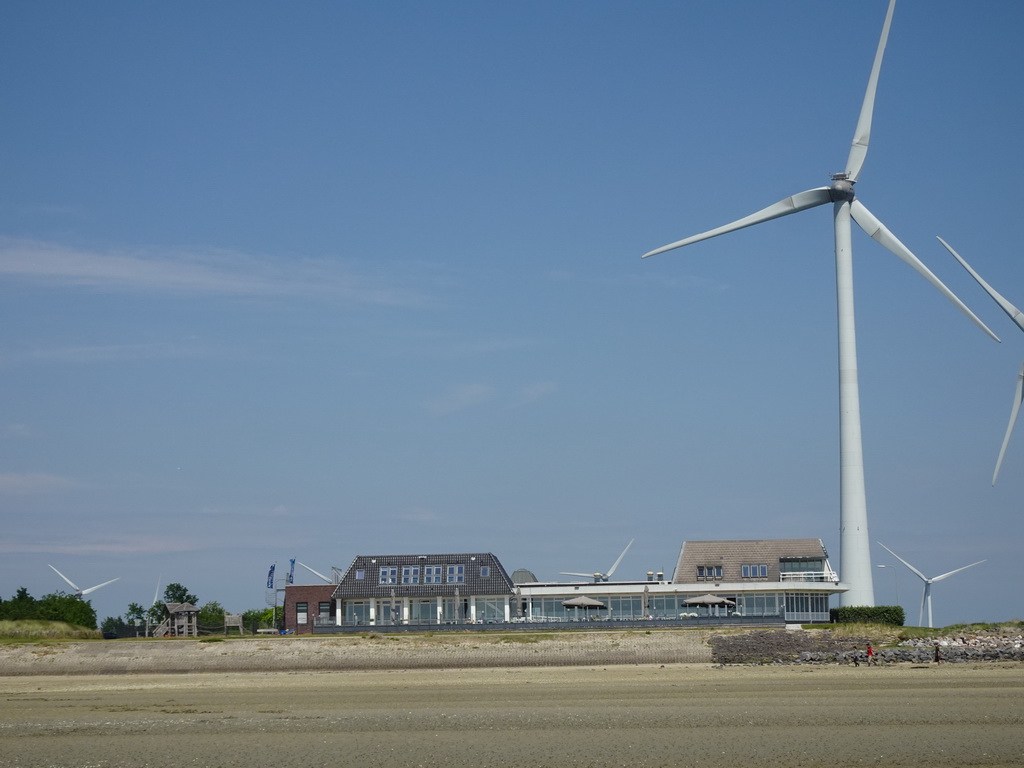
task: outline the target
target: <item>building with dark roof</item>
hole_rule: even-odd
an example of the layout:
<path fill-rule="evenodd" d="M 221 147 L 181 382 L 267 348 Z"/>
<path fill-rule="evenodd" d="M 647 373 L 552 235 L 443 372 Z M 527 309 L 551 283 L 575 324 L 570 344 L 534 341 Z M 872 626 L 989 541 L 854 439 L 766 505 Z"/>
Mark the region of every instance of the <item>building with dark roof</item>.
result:
<path fill-rule="evenodd" d="M 514 581 L 491 553 L 357 556 L 335 585 L 288 586 L 285 601 L 286 628 L 298 632 L 360 626 L 417 626 L 517 622 L 624 621 L 671 620 L 675 622 L 710 620 L 740 623 L 804 623 L 829 621 L 829 598 L 846 590 L 831 566 L 821 539 L 779 539 L 771 540 L 697 541 L 683 542 L 673 577 L 667 581 L 662 573 L 648 572 L 646 580 L 557 582 L 520 581 L 530 572 L 520 568 Z"/>
<path fill-rule="evenodd" d="M 514 594 L 513 583 L 499 560 L 492 553 L 451 553 L 445 554 L 389 555 L 358 555 L 335 585 L 297 586 L 286 588 L 285 610 L 286 628 L 297 632 L 308 631 L 299 621 L 303 614 L 300 608 L 305 604 L 307 623 L 309 618 L 309 604 L 314 597 L 319 605 L 311 626 L 365 626 L 424 625 L 507 622 L 512 616 L 511 599 Z M 327 593 L 328 587 L 331 603 L 329 615 L 324 609 L 321 596 Z M 288 623 L 294 615 L 295 626 Z"/>

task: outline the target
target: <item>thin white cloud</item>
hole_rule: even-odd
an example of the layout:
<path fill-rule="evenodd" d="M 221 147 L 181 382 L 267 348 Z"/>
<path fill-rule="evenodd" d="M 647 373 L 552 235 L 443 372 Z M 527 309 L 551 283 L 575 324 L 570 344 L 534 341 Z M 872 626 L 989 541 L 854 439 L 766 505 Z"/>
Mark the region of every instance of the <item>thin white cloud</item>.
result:
<path fill-rule="evenodd" d="M 41 553 L 71 555 L 106 554 L 153 554 L 195 551 L 207 547 L 199 539 L 179 536 L 131 535 L 131 534 L 90 537 L 81 537 L 65 540 L 50 540 L 27 542 L 0 541 L 0 553 Z"/>
<path fill-rule="evenodd" d="M 484 384 L 466 384 L 454 388 L 434 398 L 427 402 L 427 411 L 434 416 L 444 416 L 478 406 L 494 398 L 494 389 Z"/>
<path fill-rule="evenodd" d="M 415 305 L 424 304 L 424 297 L 394 281 L 381 280 L 360 274 L 340 260 L 260 257 L 224 250 L 188 251 L 146 250 L 98 252 L 33 240 L 0 237 L 0 276 L 39 283 L 114 292 L 154 292 L 189 295 L 211 294 L 266 297 L 283 296 L 319 297 L 365 304 Z"/>
<path fill-rule="evenodd" d="M 537 382 L 523 387 L 520 393 L 520 399 L 517 405 L 528 405 L 545 398 L 557 391 L 558 387 L 557 383 L 552 381 L 546 381 L 542 382 Z"/>
<path fill-rule="evenodd" d="M 62 490 L 74 485 L 69 479 L 44 473 L 26 473 L 22 474 L 10 473 L 2 473 L 0 477 L 0 493 L 9 494 L 25 495 L 50 492 L 56 490 Z"/>
<path fill-rule="evenodd" d="M 153 343 L 154 344 L 91 345 L 60 347 L 45 349 L 36 349 L 16 355 L 4 356 L 3 362 L 20 362 L 26 360 L 34 362 L 83 363 L 107 362 L 121 360 L 158 360 L 191 359 L 215 356 L 215 351 L 195 344 Z"/>
<path fill-rule="evenodd" d="M 398 519 L 404 522 L 415 523 L 436 523 L 440 521 L 440 517 L 433 511 L 425 508 L 413 508 L 398 515 Z"/>

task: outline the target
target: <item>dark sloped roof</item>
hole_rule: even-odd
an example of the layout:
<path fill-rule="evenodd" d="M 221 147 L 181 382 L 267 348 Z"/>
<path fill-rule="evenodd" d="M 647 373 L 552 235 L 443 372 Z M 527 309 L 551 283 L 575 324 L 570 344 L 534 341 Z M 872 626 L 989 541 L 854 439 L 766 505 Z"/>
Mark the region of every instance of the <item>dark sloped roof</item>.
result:
<path fill-rule="evenodd" d="M 498 559 L 492 553 L 457 553 L 451 554 L 389 555 L 361 555 L 356 557 L 343 575 L 332 596 L 336 599 L 390 598 L 393 589 L 396 597 L 419 597 L 454 596 L 457 589 L 460 596 L 509 595 L 514 593 L 512 581 Z M 426 566 L 440 567 L 440 582 L 426 583 Z M 417 583 L 403 583 L 403 571 L 405 567 L 418 568 Z M 381 583 L 381 568 L 396 568 L 395 583 Z M 448 566 L 462 566 L 462 581 L 448 581 Z"/>
<path fill-rule="evenodd" d="M 683 543 L 673 579 L 673 583 L 694 583 L 698 566 L 723 566 L 722 582 L 742 581 L 741 566 L 745 564 L 766 564 L 768 568 L 767 581 L 779 581 L 779 562 L 785 559 L 827 559 L 827 554 L 820 539 L 802 539 L 699 541 L 687 541 Z"/>
<path fill-rule="evenodd" d="M 172 615 L 180 613 L 198 612 L 198 608 L 190 603 L 165 603 L 165 609 L 167 613 Z"/>

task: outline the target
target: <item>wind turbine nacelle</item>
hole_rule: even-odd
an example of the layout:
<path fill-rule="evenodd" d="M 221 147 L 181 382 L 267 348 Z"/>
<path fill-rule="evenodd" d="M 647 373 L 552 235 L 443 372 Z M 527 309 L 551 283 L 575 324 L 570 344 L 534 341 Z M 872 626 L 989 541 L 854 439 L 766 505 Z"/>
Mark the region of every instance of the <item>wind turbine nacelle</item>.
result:
<path fill-rule="evenodd" d="M 853 186 L 854 182 L 848 179 L 845 174 L 837 174 L 833 176 L 833 183 L 829 190 L 830 199 L 834 202 L 852 202 L 855 195 Z"/>

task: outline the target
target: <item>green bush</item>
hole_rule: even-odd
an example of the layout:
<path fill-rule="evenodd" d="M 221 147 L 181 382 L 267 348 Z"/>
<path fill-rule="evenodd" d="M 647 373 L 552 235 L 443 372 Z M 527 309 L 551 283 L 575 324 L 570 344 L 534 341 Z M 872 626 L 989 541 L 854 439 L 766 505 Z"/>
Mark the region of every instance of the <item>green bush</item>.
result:
<path fill-rule="evenodd" d="M 905 614 L 903 606 L 847 606 L 830 609 L 830 618 L 833 623 L 843 624 L 847 623 L 868 624 L 877 624 L 893 626 L 904 626 Z"/>

